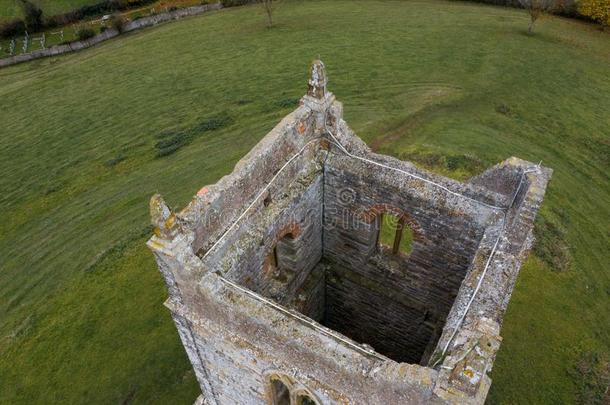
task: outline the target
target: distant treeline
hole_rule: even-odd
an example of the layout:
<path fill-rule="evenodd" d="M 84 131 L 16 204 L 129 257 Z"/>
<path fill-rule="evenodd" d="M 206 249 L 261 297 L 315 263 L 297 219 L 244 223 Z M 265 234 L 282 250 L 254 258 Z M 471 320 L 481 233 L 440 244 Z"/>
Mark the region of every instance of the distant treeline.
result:
<path fill-rule="evenodd" d="M 94 16 L 102 14 L 125 10 L 153 3 L 156 0 L 106 0 L 99 3 L 84 6 L 66 13 L 51 16 L 45 19 L 45 25 L 50 28 L 65 25 L 79 21 L 86 17 Z"/>
<path fill-rule="evenodd" d="M 576 0 L 555 0 L 555 4 L 553 12 L 555 14 L 579 18 L 587 18 L 579 14 L 577 7 Z M 498 6 L 502 6 L 518 8 L 523 8 L 523 7 L 519 0 L 467 0 L 472 2 L 490 4 Z"/>

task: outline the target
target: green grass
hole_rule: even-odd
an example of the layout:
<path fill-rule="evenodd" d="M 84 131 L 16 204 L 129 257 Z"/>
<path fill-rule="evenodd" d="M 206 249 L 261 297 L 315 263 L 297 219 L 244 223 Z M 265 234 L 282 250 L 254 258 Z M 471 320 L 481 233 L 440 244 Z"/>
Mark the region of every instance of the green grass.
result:
<path fill-rule="evenodd" d="M 39 6 L 43 11 L 43 16 L 50 16 L 67 12 L 85 5 L 94 4 L 100 2 L 100 0 L 34 0 L 33 2 Z M 0 22 L 2 19 L 21 18 L 23 14 L 18 0 L 0 0 Z"/>
<path fill-rule="evenodd" d="M 402 228 L 401 237 L 398 249 L 398 252 L 408 256 L 412 250 L 412 244 L 413 236 L 411 228 L 406 224 L 401 225 L 397 216 L 390 214 L 382 214 L 381 219 L 379 237 L 378 243 L 389 249 L 393 249 L 393 248 L 397 234 L 397 229 L 400 225 Z"/>
<path fill-rule="evenodd" d="M 502 330 L 504 341 L 493 370 L 490 404 L 574 403 L 582 385 L 572 372 L 587 353 L 608 354 L 610 325 L 608 257 L 610 192 L 608 170 L 610 111 L 610 36 L 587 24 L 558 18 L 544 20 L 533 37 L 525 35 L 528 19 L 521 11 L 465 3 L 401 1 L 309 2 L 286 3 L 277 11 L 275 28 L 265 30 L 263 16 L 254 8 L 229 9 L 127 35 L 76 54 L 37 61 L 0 70 L 0 213 L 0 403 L 190 403 L 197 396 L 197 386 L 163 301 L 166 296 L 162 280 L 145 245 L 148 222 L 148 197 L 160 191 L 173 207 L 183 207 L 202 185 L 216 181 L 292 108 L 292 102 L 305 92 L 309 61 L 320 55 L 329 68 L 330 88 L 344 104 L 346 120 L 372 147 L 462 179 L 512 155 L 543 163 L 555 170 L 542 210 L 545 225 L 539 235 L 547 248 L 556 242 L 569 247 L 570 267 L 559 272 L 550 267 L 546 249 L 540 249 L 524 264 Z M 171 154 L 158 158 L 158 141 L 168 134 L 193 133 L 193 127 L 226 116 L 226 125 L 192 136 Z"/>

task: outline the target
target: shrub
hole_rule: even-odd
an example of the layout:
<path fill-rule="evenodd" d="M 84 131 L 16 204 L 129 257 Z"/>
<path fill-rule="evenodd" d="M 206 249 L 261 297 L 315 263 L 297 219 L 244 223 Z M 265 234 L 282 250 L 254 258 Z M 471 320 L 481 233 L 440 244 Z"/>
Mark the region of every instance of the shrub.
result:
<path fill-rule="evenodd" d="M 510 116 L 512 113 L 510 108 L 507 104 L 503 103 L 497 105 L 495 109 L 496 112 L 505 115 Z"/>
<path fill-rule="evenodd" d="M 291 98 L 287 98 L 280 100 L 276 103 L 279 107 L 284 108 L 289 108 L 294 107 L 299 104 L 300 98 L 296 97 L 289 97 Z"/>
<path fill-rule="evenodd" d="M 35 32 L 39 30 L 43 27 L 43 23 L 42 19 L 43 11 L 37 6 L 33 3 L 27 0 L 21 0 L 20 4 L 24 15 L 25 24 L 28 30 Z"/>
<path fill-rule="evenodd" d="M 0 25 L 0 37 L 4 38 L 8 38 L 24 34 L 26 27 L 24 21 L 19 19 L 15 19 L 13 20 L 7 21 L 1 24 Z"/>
<path fill-rule="evenodd" d="M 122 154 L 119 154 L 119 155 L 105 162 L 105 166 L 108 167 L 113 167 L 125 160 L 126 158 L 127 157 Z"/>
<path fill-rule="evenodd" d="M 576 404 L 599 405 L 607 404 L 607 392 L 610 381 L 610 361 L 606 353 L 594 351 L 587 351 L 580 354 L 579 358 L 576 364 L 570 372 L 571 376 L 577 387 L 577 393 Z"/>
<path fill-rule="evenodd" d="M 567 16 L 575 17 L 577 16 L 576 7 L 576 0 L 554 0 L 553 13 L 559 14 Z M 523 8 L 523 7 L 519 0 L 473 0 L 474 2 L 481 3 L 490 4 L 498 6 L 512 7 L 519 8 Z"/>
<path fill-rule="evenodd" d="M 76 32 L 77 37 L 81 40 L 86 40 L 95 36 L 95 32 L 92 28 L 82 26 L 84 27 L 79 27 Z"/>
<path fill-rule="evenodd" d="M 84 6 L 66 13 L 52 16 L 46 19 L 46 26 L 51 27 L 60 26 L 79 21 L 86 17 L 99 15 L 135 7 L 143 6 L 154 2 L 156 0 L 106 0 L 99 3 Z"/>
<path fill-rule="evenodd" d="M 125 25 L 126 21 L 123 16 L 117 13 L 111 16 L 110 22 L 111 26 L 115 29 L 121 34 L 124 30 Z"/>
<path fill-rule="evenodd" d="M 580 0 L 578 3 L 578 9 L 579 13 L 593 20 L 600 24 L 601 24 L 602 28 L 610 26 L 610 0 Z"/>
<path fill-rule="evenodd" d="M 100 32 L 102 33 L 106 31 L 108 28 L 105 26 L 101 26 L 100 28 Z"/>
<path fill-rule="evenodd" d="M 191 131 L 195 133 L 206 131 L 211 131 L 219 129 L 232 123 L 232 119 L 228 116 L 220 116 L 218 117 L 210 118 L 203 121 L 196 125 Z"/>
<path fill-rule="evenodd" d="M 233 121 L 227 114 L 216 117 L 206 119 L 197 124 L 193 127 L 189 129 L 181 131 L 166 131 L 157 135 L 158 140 L 154 146 L 156 150 L 156 157 L 162 157 L 170 155 L 177 151 L 184 146 L 188 145 L 198 135 L 206 131 L 213 131 L 231 124 Z"/>
<path fill-rule="evenodd" d="M 156 154 L 157 157 L 161 157 L 166 156 L 172 154 L 178 150 L 182 147 L 190 143 L 192 139 L 192 135 L 186 132 L 178 132 L 176 133 L 168 132 L 160 135 L 162 139 L 155 144 Z"/>

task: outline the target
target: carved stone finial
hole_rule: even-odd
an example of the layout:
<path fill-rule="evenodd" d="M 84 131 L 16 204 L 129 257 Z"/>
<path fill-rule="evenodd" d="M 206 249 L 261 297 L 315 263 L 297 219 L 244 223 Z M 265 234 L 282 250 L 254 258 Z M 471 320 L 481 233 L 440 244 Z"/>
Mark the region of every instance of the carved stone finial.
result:
<path fill-rule="evenodd" d="M 324 99 L 327 94 L 327 79 L 325 67 L 324 63 L 320 60 L 315 60 L 311 66 L 311 73 L 310 78 L 308 84 L 308 90 L 307 95 L 313 97 L 317 99 Z"/>
<path fill-rule="evenodd" d="M 156 194 L 151 197 L 150 204 L 151 223 L 155 228 L 155 234 L 160 237 L 171 238 L 173 235 L 172 229 L 175 221 L 175 216 L 165 202 L 160 194 Z"/>

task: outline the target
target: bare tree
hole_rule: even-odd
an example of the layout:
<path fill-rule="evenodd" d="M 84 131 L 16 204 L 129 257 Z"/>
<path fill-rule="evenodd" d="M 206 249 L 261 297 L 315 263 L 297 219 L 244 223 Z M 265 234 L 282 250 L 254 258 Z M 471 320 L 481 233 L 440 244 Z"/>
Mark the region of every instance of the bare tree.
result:
<path fill-rule="evenodd" d="M 528 34 L 533 34 L 534 25 L 538 19 L 546 13 L 550 13 L 554 10 L 557 3 L 556 0 L 519 0 L 519 2 L 523 8 L 527 11 L 530 17 L 530 23 L 528 29 Z"/>
<path fill-rule="evenodd" d="M 280 0 L 258 0 L 262 7 L 265 14 L 266 14 L 267 20 L 267 27 L 272 27 L 273 23 L 273 14 Z"/>

